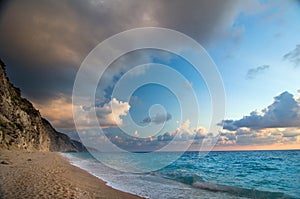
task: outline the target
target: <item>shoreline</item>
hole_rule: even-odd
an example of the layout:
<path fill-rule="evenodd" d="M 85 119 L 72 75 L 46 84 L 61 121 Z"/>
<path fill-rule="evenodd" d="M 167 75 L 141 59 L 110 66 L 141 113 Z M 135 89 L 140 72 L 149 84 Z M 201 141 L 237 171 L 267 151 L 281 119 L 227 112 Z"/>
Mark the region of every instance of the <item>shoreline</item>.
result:
<path fill-rule="evenodd" d="M 141 197 L 117 190 L 109 186 L 105 182 L 89 173 L 88 172 L 73 165 L 67 159 L 56 152 L 32 152 L 16 151 L 0 150 L 0 198 L 80 198 L 114 198 L 137 199 Z"/>

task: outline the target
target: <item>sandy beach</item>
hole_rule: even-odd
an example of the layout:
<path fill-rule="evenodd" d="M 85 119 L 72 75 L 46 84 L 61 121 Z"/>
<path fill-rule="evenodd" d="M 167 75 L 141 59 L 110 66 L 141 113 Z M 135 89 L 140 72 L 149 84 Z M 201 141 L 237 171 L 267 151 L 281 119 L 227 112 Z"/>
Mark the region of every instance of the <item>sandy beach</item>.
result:
<path fill-rule="evenodd" d="M 72 165 L 64 158 L 58 154 L 53 152 L 27 152 L 0 150 L 0 198 L 79 198 L 140 198 L 140 197 L 119 191 L 107 186 L 103 181 Z"/>

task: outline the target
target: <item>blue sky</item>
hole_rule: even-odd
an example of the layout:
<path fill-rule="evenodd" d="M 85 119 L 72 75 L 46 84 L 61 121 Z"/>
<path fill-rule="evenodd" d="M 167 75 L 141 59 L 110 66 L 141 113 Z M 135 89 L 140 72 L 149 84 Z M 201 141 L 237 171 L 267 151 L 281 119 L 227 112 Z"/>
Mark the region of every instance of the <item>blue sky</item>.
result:
<path fill-rule="evenodd" d="M 118 6 L 115 1 L 74 1 L 64 0 L 56 3 L 43 1 L 30 0 L 25 3 L 20 1 L 6 1 L 1 4 L 0 27 L 1 36 L 0 45 L 5 47 L 0 50 L 1 59 L 9 66 L 7 70 L 9 77 L 14 84 L 21 88 L 23 96 L 29 98 L 45 117 L 59 130 L 67 133 L 74 138 L 78 138 L 73 116 L 72 109 L 78 110 L 72 103 L 72 94 L 75 77 L 82 63 L 90 51 L 101 42 L 113 35 L 132 28 L 151 27 L 163 27 L 182 32 L 201 44 L 215 63 L 223 81 L 226 97 L 226 114 L 223 121 L 227 127 L 219 131 L 220 135 L 216 144 L 216 149 L 249 149 L 300 148 L 300 92 L 300 3 L 296 0 L 283 0 L 265 1 L 261 0 L 197 1 L 186 2 L 178 0 L 174 4 L 167 1 L 122 1 L 122 7 Z M 213 107 L 212 100 L 205 81 L 190 64 L 178 56 L 170 53 L 149 49 L 130 53 L 118 58 L 106 71 L 98 86 L 95 104 L 81 106 L 87 113 L 80 120 L 81 128 L 88 132 L 96 131 L 97 122 L 85 119 L 94 105 L 99 121 L 108 136 L 112 137 L 126 128 L 127 134 L 136 137 L 154 135 L 155 143 L 147 145 L 148 149 L 154 146 L 161 146 L 157 136 L 161 135 L 167 141 L 179 133 L 185 142 L 196 136 L 199 144 L 204 135 L 211 137 L 209 127 Z M 171 83 L 189 104 L 183 110 L 191 115 L 182 117 L 180 102 L 170 89 L 154 84 L 142 86 L 132 93 L 131 99 L 124 97 L 129 86 L 135 82 L 159 77 Z M 186 81 L 176 79 L 174 76 L 150 66 L 134 70 L 127 82 L 121 84 L 123 91 L 113 95 L 116 84 L 135 66 L 147 63 L 166 65 L 169 69 L 173 69 L 183 76 Z M 193 90 L 199 105 L 200 114 L 194 115 L 195 108 L 190 97 Z M 133 118 L 136 125 L 143 127 L 145 132 L 138 132 L 129 117 Z M 258 118 L 266 123 L 267 128 L 263 125 L 252 126 Z M 195 53 L 189 49 L 182 49 L 182 55 Z M 112 113 L 112 106 L 116 106 L 116 115 Z M 282 121 L 283 117 L 290 118 L 290 122 Z M 129 139 L 124 137 L 123 144 Z M 220 123 L 212 125 L 220 127 Z M 163 125 L 162 130 L 157 131 Z"/>
<path fill-rule="evenodd" d="M 296 94 L 300 84 L 299 72 L 299 67 L 295 67 L 293 63 L 283 59 L 285 54 L 295 48 L 295 44 L 300 40 L 299 33 L 300 30 L 299 21 L 300 16 L 299 7 L 296 3 L 287 4 L 282 8 L 276 6 L 272 7 L 261 13 L 246 15 L 241 13 L 234 21 L 232 29 L 237 28 L 242 28 L 242 33 L 240 33 L 238 42 L 235 38 L 220 42 L 208 50 L 219 68 L 223 78 L 227 96 L 227 116 L 233 118 L 239 118 L 255 109 L 262 109 L 269 104 L 274 96 L 281 92 L 286 91 Z M 247 79 L 247 71 L 263 65 L 269 65 L 270 67 L 264 71 L 258 72 L 256 76 L 251 79 Z"/>

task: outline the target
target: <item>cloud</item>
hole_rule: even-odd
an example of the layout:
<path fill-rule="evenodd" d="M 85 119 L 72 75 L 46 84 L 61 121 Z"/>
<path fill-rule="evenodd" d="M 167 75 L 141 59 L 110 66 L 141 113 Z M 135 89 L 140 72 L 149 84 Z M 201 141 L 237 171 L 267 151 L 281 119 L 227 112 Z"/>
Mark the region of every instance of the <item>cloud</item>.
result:
<path fill-rule="evenodd" d="M 246 75 L 246 78 L 249 79 L 254 79 L 257 75 L 262 73 L 268 69 L 269 69 L 270 66 L 268 65 L 264 65 L 260 66 L 257 66 L 259 67 L 249 69 Z"/>
<path fill-rule="evenodd" d="M 241 42 L 246 31 L 244 26 L 239 26 L 232 28 L 232 33 L 231 33 L 233 41 L 237 44 L 241 43 Z"/>
<path fill-rule="evenodd" d="M 158 141 L 169 141 L 174 140 L 172 139 L 176 136 L 175 135 L 174 133 L 167 132 L 162 135 L 159 135 L 157 138 Z"/>
<path fill-rule="evenodd" d="M 175 146 L 174 150 L 181 150 L 179 147 L 186 143 L 191 144 L 191 149 L 198 150 L 201 145 L 204 138 L 219 138 L 216 144 L 216 148 L 220 147 L 224 149 L 231 146 L 241 147 L 242 146 L 252 146 L 271 145 L 278 144 L 282 146 L 290 144 L 296 145 L 300 143 L 300 128 L 279 128 L 257 129 L 242 127 L 234 131 L 230 131 L 225 129 L 221 130 L 219 137 L 215 137 L 212 133 L 208 133 L 206 129 L 202 127 L 192 128 L 189 125 L 189 120 L 185 120 L 174 132 L 166 132 L 160 135 L 146 138 L 139 138 L 138 136 L 140 132 L 133 132 L 134 136 L 130 136 L 121 130 L 115 129 L 118 131 L 105 131 L 106 138 L 104 137 L 98 138 L 91 135 L 92 142 L 97 142 L 97 139 L 101 139 L 107 141 L 109 140 L 119 147 L 129 151 L 151 151 L 160 149 L 169 144 L 172 140 L 172 145 Z"/>
<path fill-rule="evenodd" d="M 93 121 L 91 119 L 91 107 L 77 107 L 84 110 L 84 115 L 79 118 L 81 125 L 79 128 L 86 128 L 86 123 L 89 123 L 88 127 L 94 127 L 98 126 L 98 122 L 99 122 L 102 128 L 115 127 L 123 124 L 122 116 L 126 116 L 131 106 L 126 102 L 119 101 L 114 98 L 109 102 L 100 107 L 95 107 L 96 114 L 99 121 Z M 55 127 L 61 130 L 69 130 L 74 129 L 75 125 L 74 124 L 72 110 L 73 105 L 71 99 L 66 96 L 62 95 L 58 98 L 50 101 L 45 105 L 35 104 L 33 105 L 38 108 L 42 115 L 48 119 Z M 86 119 L 89 122 L 85 122 Z"/>
<path fill-rule="evenodd" d="M 109 0 L 88 0 L 84 1 L 76 0 L 53 1 L 35 0 L 20 1 L 12 0 L 1 4 L 0 21 L 0 46 L 6 46 L 0 49 L 1 58 L 6 62 L 9 77 L 15 85 L 21 88 L 22 94 L 36 104 L 39 104 L 41 109 L 46 109 L 48 104 L 64 95 L 70 99 L 76 73 L 81 63 L 89 52 L 98 44 L 105 39 L 117 33 L 133 28 L 151 26 L 170 28 L 180 31 L 192 37 L 205 46 L 209 46 L 222 39 L 234 37 L 241 38 L 244 31 L 242 27 L 235 27 L 234 32 L 230 30 L 236 17 L 243 12 L 252 14 L 265 8 L 267 3 L 262 4 L 257 1 L 247 1 L 246 6 L 242 6 L 245 2 L 232 0 L 224 1 L 213 1 L 207 0 L 201 1 L 193 0 L 189 1 L 175 0 L 170 4 L 168 0 L 139 1 L 123 0 L 121 7 L 119 1 Z M 108 70 L 100 83 L 99 93 L 99 104 L 102 105 L 109 102 L 110 91 L 114 85 L 116 79 L 132 66 L 151 60 L 148 53 L 137 52 L 120 59 L 118 64 Z"/>
<path fill-rule="evenodd" d="M 294 99 L 293 95 L 288 92 L 284 92 L 274 98 L 274 102 L 266 108 L 259 112 L 255 111 L 251 112 L 249 116 L 246 116 L 239 120 L 223 120 L 223 128 L 229 130 L 234 131 L 242 127 L 245 127 L 253 129 L 275 128 L 284 127 L 300 127 L 300 103 L 295 99 Z"/>
<path fill-rule="evenodd" d="M 295 49 L 291 51 L 283 56 L 283 59 L 289 61 L 294 64 L 295 68 L 296 67 L 300 66 L 300 44 L 296 45 Z"/>
<path fill-rule="evenodd" d="M 208 134 L 207 130 L 203 127 L 199 127 L 193 130 L 195 134 L 194 139 L 198 140 L 200 139 L 204 139 Z"/>
<path fill-rule="evenodd" d="M 300 135 L 300 100 L 295 98 L 293 95 L 288 92 L 284 92 L 274 98 L 274 102 L 260 112 L 256 111 L 251 112 L 250 115 L 244 117 L 238 120 L 227 120 L 223 121 L 223 130 L 220 131 L 220 136 L 217 145 L 219 148 L 231 146 L 235 147 L 244 146 L 275 146 L 283 148 L 290 145 L 294 147 L 298 145 L 299 147 Z"/>
<path fill-rule="evenodd" d="M 180 141 L 193 140 L 194 137 L 199 133 L 199 135 L 202 128 L 203 127 L 199 127 L 199 129 L 191 129 L 190 124 L 190 120 L 189 119 L 185 120 L 180 124 L 180 126 L 173 132 L 167 132 L 163 134 L 158 136 L 157 139 L 159 141 L 170 141 L 174 139 L 176 135 L 176 141 Z"/>
<path fill-rule="evenodd" d="M 171 132 L 166 132 L 157 136 L 153 136 L 146 138 L 139 138 L 138 136 L 140 132 L 133 132 L 134 136 L 130 136 L 121 130 L 110 132 L 105 132 L 105 133 L 109 140 L 115 144 L 119 147 L 131 151 L 150 151 L 159 149 L 167 145 L 172 141 L 172 145 L 180 147 L 184 143 L 196 144 L 196 141 L 199 145 L 203 139 L 207 136 L 212 136 L 212 134 L 208 134 L 204 127 L 199 127 L 194 129 L 190 127 L 190 120 L 184 120 L 175 131 Z M 177 149 L 180 150 L 180 148 Z"/>
<path fill-rule="evenodd" d="M 193 141 L 198 140 L 196 141 L 202 140 L 206 137 L 208 136 L 212 136 L 212 134 L 208 133 L 206 129 L 204 127 L 200 127 L 194 128 L 190 127 L 190 120 L 188 119 L 186 120 L 184 120 L 177 129 L 173 132 L 167 132 L 163 134 L 158 136 L 157 139 L 159 141 L 168 141 L 173 140 L 177 135 L 176 140 L 177 141 Z"/>
<path fill-rule="evenodd" d="M 226 132 L 224 133 L 220 133 L 220 138 L 219 136 L 217 144 L 226 145 L 235 144 L 237 139 L 237 135 L 236 137 L 235 133 L 230 132 Z"/>
<path fill-rule="evenodd" d="M 123 125 L 123 121 L 122 117 L 127 115 L 128 112 L 130 108 L 130 105 L 126 102 L 118 101 L 117 99 L 113 98 L 112 100 L 102 106 L 98 107 L 95 107 L 96 114 L 97 118 L 94 118 L 92 114 L 92 108 L 94 107 L 74 107 L 75 111 L 79 109 L 81 113 L 83 110 L 83 114 L 78 116 L 78 118 L 76 118 L 77 122 L 77 129 L 82 129 L 97 128 L 100 124 L 102 129 L 103 128 L 110 128 L 110 127 L 114 128 Z"/>
<path fill-rule="evenodd" d="M 244 146 L 264 146 L 268 145 L 270 146 L 275 144 L 283 146 L 286 145 L 293 144 L 294 146 L 300 143 L 300 128 L 279 128 L 257 129 L 252 129 L 243 127 L 236 130 L 237 131 L 221 130 L 220 132 L 220 136 L 216 137 L 212 134 L 207 132 L 206 128 L 200 127 L 193 129 L 189 129 L 188 132 L 181 130 L 181 126 L 173 132 L 166 132 L 160 135 L 146 138 L 141 138 L 129 136 L 122 131 L 118 132 L 106 132 L 107 137 L 115 144 L 120 147 L 127 150 L 132 151 L 150 151 L 157 150 L 167 145 L 172 141 L 172 145 L 178 146 L 177 150 L 179 150 L 183 143 L 187 143 L 191 144 L 191 148 L 197 150 L 201 145 L 204 138 L 213 138 L 218 138 L 216 145 L 217 148 L 220 147 L 224 149 L 231 146 L 239 147 Z"/>
<path fill-rule="evenodd" d="M 123 0 L 121 8 L 118 1 L 104 0 L 90 0 L 82 1 L 78 0 L 52 1 L 29 0 L 25 2 L 13 0 L 5 2 L 1 9 L 0 32 L 1 32 L 0 45 L 6 47 L 0 49 L 1 58 L 8 64 L 8 73 L 14 83 L 21 88 L 26 97 L 40 104 L 45 103 L 59 97 L 60 93 L 71 96 L 73 82 L 78 68 L 85 57 L 97 44 L 112 35 L 132 28 L 150 26 L 172 28 L 183 32 L 204 44 L 210 44 L 222 36 L 231 25 L 237 13 L 237 5 L 235 1 L 198 1 L 194 0 L 187 2 L 176 0 L 170 4 L 167 0 L 139 1 Z M 111 84 L 113 77 L 119 75 L 125 67 L 117 68 L 108 75 L 107 86 Z M 136 60 L 137 56 L 126 58 L 125 63 Z"/>
<path fill-rule="evenodd" d="M 130 106 L 127 102 L 123 102 L 116 100 L 118 99 L 113 98 L 110 102 L 101 107 L 96 107 L 96 113 L 98 117 L 100 125 L 106 127 L 114 127 L 119 126 L 123 124 L 123 120 L 122 120 L 121 116 L 126 116 L 130 108 Z"/>
<path fill-rule="evenodd" d="M 179 128 L 177 128 L 177 131 L 185 132 L 186 133 L 190 133 L 191 135 L 190 125 L 191 123 L 189 119 L 185 119 L 187 120 L 184 120 L 181 124 Z"/>
<path fill-rule="evenodd" d="M 218 145 L 229 146 L 227 145 L 234 146 L 232 145 L 239 146 L 257 146 L 261 145 L 284 144 L 292 144 L 299 143 L 300 133 L 300 129 L 298 128 L 278 128 L 258 129 L 256 130 L 248 128 L 241 128 L 234 131 L 229 131 L 225 130 L 221 131 L 220 136 L 218 143 Z"/>
<path fill-rule="evenodd" d="M 74 129 L 75 126 L 74 126 L 72 110 L 72 104 L 71 100 L 68 96 L 62 95 L 60 95 L 59 98 L 54 99 L 50 101 L 43 105 L 34 103 L 34 106 L 39 110 L 43 117 L 44 117 L 50 121 L 55 127 L 61 130 Z"/>
<path fill-rule="evenodd" d="M 163 113 L 158 113 L 156 114 L 152 117 L 147 117 L 143 119 L 142 123 L 147 124 L 149 123 L 160 124 L 164 123 L 170 120 L 172 117 L 170 113 L 165 114 Z"/>

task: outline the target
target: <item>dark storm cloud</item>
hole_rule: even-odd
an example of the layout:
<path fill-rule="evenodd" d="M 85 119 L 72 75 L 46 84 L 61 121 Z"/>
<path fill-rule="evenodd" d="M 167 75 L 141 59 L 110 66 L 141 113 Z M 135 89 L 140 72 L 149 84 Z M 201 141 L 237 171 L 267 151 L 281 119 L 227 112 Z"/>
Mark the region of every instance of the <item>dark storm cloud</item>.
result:
<path fill-rule="evenodd" d="M 294 99 L 293 95 L 287 92 L 282 92 L 279 96 L 275 96 L 273 104 L 262 110 L 262 114 L 258 114 L 257 112 L 253 112 L 248 116 L 246 116 L 239 120 L 223 120 L 223 128 L 231 131 L 235 131 L 242 127 L 245 127 L 253 129 L 273 128 L 286 127 L 300 127 L 300 104 Z"/>
<path fill-rule="evenodd" d="M 43 101 L 48 98 L 56 97 L 60 93 L 70 95 L 72 88 L 75 75 L 78 67 L 81 61 L 84 57 L 94 46 L 96 42 L 108 36 L 110 31 L 115 32 L 107 25 L 113 22 L 105 18 L 109 9 L 106 9 L 102 12 L 97 12 L 96 6 L 94 7 L 87 3 L 83 5 L 83 1 L 12 1 L 6 5 L 6 9 L 0 20 L 0 29 L 1 33 L 0 44 L 1 46 L 0 55 L 8 65 L 8 72 L 12 79 L 28 96 L 34 100 Z M 117 29 L 118 24 L 114 23 Z"/>
<path fill-rule="evenodd" d="M 283 56 L 283 59 L 286 60 L 287 60 L 293 63 L 295 67 L 296 67 L 300 66 L 300 44 L 296 45 L 295 49 L 294 49 L 288 53 Z"/>
<path fill-rule="evenodd" d="M 100 42 L 112 35 L 131 28 L 147 26 L 160 26 L 181 31 L 191 36 L 206 45 L 210 44 L 212 40 L 216 40 L 226 36 L 225 30 L 230 26 L 236 13 L 236 6 L 235 1 L 171 1 L 133 1 L 94 1 L 64 0 L 58 1 L 29 0 L 25 1 L 7 1 L 1 4 L 0 27 L 1 36 L 0 41 L 0 56 L 8 66 L 8 73 L 12 81 L 23 90 L 26 96 L 40 104 L 58 97 L 62 94 L 70 96 L 76 72 L 81 62 L 88 53 L 92 49 Z"/>
<path fill-rule="evenodd" d="M 246 75 L 247 80 L 248 79 L 252 79 L 255 78 L 258 74 L 262 73 L 268 69 L 269 69 L 270 66 L 268 65 L 263 65 L 261 66 L 257 66 L 259 67 L 249 69 Z"/>
<path fill-rule="evenodd" d="M 208 45 L 211 40 L 217 40 L 225 36 L 225 30 L 231 25 L 232 21 L 235 16 L 236 12 L 237 1 L 223 1 L 219 0 L 211 1 L 207 0 L 201 1 L 194 0 L 190 1 L 182 1 L 178 0 L 170 2 L 166 0 L 164 1 L 155 1 L 154 7 L 155 9 L 155 19 L 164 27 L 171 28 L 185 33 L 197 40 L 204 45 Z"/>

